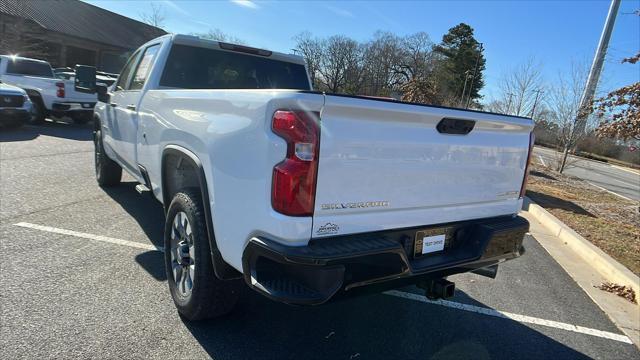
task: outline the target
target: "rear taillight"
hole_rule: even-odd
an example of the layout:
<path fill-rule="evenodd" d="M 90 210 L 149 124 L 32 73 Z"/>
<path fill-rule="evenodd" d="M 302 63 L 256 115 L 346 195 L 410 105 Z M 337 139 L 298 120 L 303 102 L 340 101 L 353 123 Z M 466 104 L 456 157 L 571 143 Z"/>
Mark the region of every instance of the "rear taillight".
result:
<path fill-rule="evenodd" d="M 530 135 L 529 145 L 529 149 L 526 163 L 524 176 L 520 192 L 520 198 L 524 198 L 526 191 L 526 187 L 529 174 L 529 169 L 531 161 L 534 144 L 535 140 L 535 136 L 533 132 L 531 132 Z"/>
<path fill-rule="evenodd" d="M 65 86 L 64 82 L 58 82 L 55 84 L 57 88 L 56 95 L 56 96 L 60 98 L 64 98 L 65 96 Z"/>
<path fill-rule="evenodd" d="M 320 131 L 319 126 L 319 113 L 314 112 L 277 110 L 274 114 L 272 120 L 272 131 L 287 142 L 287 150 L 285 159 L 274 167 L 272 181 L 272 206 L 277 212 L 291 216 L 312 216 L 315 198 L 316 180 L 318 165 Z"/>

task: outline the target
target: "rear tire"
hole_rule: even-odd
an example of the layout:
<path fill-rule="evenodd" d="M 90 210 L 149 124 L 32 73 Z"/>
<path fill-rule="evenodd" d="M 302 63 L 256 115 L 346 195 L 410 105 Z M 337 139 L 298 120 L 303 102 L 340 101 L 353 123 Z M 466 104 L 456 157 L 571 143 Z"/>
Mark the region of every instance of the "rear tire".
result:
<path fill-rule="evenodd" d="M 120 183 L 122 175 L 122 168 L 106 155 L 102 141 L 101 130 L 94 130 L 94 155 L 96 178 L 100 187 L 108 187 L 116 185 Z"/>
<path fill-rule="evenodd" d="M 168 209 L 166 218 L 164 239 L 165 251 L 165 265 L 169 289 L 175 305 L 179 313 L 187 319 L 194 321 L 221 316 L 230 312 L 234 307 L 238 299 L 240 280 L 219 280 L 214 273 L 208 235 L 206 227 L 205 214 L 198 191 L 190 190 L 184 190 L 175 195 Z"/>
<path fill-rule="evenodd" d="M 39 98 L 32 99 L 32 103 L 31 118 L 28 120 L 29 124 L 38 125 L 44 123 L 46 116 L 46 111 L 42 102 L 43 101 Z"/>

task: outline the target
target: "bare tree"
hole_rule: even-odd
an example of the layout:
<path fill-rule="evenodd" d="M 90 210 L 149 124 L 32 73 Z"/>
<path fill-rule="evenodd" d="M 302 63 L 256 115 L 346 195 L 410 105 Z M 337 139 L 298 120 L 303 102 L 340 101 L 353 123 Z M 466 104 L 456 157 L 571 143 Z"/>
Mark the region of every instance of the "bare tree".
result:
<path fill-rule="evenodd" d="M 213 28 L 204 33 L 192 33 L 192 35 L 205 39 L 213 40 L 231 43 L 238 44 L 246 44 L 245 41 L 237 37 L 228 34 L 217 28 Z"/>
<path fill-rule="evenodd" d="M 397 62 L 394 67 L 394 72 L 399 75 L 403 76 L 406 82 L 416 78 L 423 78 L 431 74 L 433 67 L 433 62 L 434 56 L 432 50 L 434 45 L 427 33 L 420 32 L 409 36 L 402 38 L 401 45 L 400 55 Z"/>
<path fill-rule="evenodd" d="M 319 69 L 320 81 L 326 88 L 330 92 L 337 93 L 343 91 L 347 88 L 347 81 L 350 76 L 353 80 L 353 71 L 358 72 L 359 63 L 361 58 L 360 53 L 361 48 L 358 43 L 354 40 L 344 36 L 337 35 L 331 37 L 324 42 L 322 46 L 323 50 Z"/>
<path fill-rule="evenodd" d="M 558 125 L 557 141 L 564 153 L 562 159 L 566 159 L 566 155 L 586 133 L 586 131 L 593 127 L 593 119 L 588 117 L 587 127 L 578 126 L 578 112 L 580 108 L 580 101 L 584 88 L 588 72 L 588 68 L 582 64 L 578 64 L 574 62 L 568 75 L 560 74 L 555 84 L 549 87 L 548 95 L 546 99 L 545 104 L 549 111 L 550 116 L 549 120 Z M 566 165 L 565 160 L 557 161 L 556 169 L 562 173 Z"/>
<path fill-rule="evenodd" d="M 163 28 L 165 20 L 165 10 L 161 4 L 157 4 L 152 2 L 150 5 L 151 9 L 147 12 L 141 12 L 139 15 L 141 21 L 149 25 L 159 28 Z"/>
<path fill-rule="evenodd" d="M 303 32 L 294 37 L 294 41 L 296 41 L 296 47 L 294 50 L 305 59 L 310 78 L 314 88 L 320 88 L 320 84 L 319 80 L 320 74 L 320 67 L 322 59 L 323 49 L 323 44 L 321 40 L 312 36 L 310 32 Z"/>
<path fill-rule="evenodd" d="M 367 95 L 382 96 L 389 96 L 395 90 L 397 90 L 397 85 L 400 83 L 397 74 L 393 71 L 401 55 L 401 39 L 392 33 L 378 31 L 374 35 L 374 39 L 370 41 L 363 46 L 363 93 Z"/>
<path fill-rule="evenodd" d="M 504 74 L 499 85 L 501 96 L 491 105 L 494 111 L 507 114 L 520 115 L 530 115 L 536 101 L 540 101 L 539 93 L 543 88 L 543 83 L 541 73 L 542 65 L 533 58 L 529 59 L 512 70 Z"/>
<path fill-rule="evenodd" d="M 447 104 L 447 94 L 443 87 L 439 86 L 443 78 L 439 76 L 439 65 L 438 58 L 433 51 L 434 44 L 426 33 L 420 32 L 404 37 L 401 41 L 401 46 L 400 53 L 396 62 L 393 67 L 393 70 L 396 75 L 396 81 L 402 85 L 400 87 L 403 93 L 402 99 L 406 101 L 433 104 Z"/>
<path fill-rule="evenodd" d="M 385 32 L 376 32 L 372 40 L 361 44 L 345 36 L 334 36 L 324 39 L 313 37 L 308 31 L 295 36 L 296 46 L 295 51 L 305 57 L 312 82 L 317 89 L 331 92 L 380 96 L 390 96 L 398 92 L 403 93 L 403 100 L 418 102 L 442 104 L 447 94 L 437 87 L 440 79 L 437 75 L 439 59 L 434 55 L 432 42 L 427 34 L 422 32 L 404 37 Z"/>

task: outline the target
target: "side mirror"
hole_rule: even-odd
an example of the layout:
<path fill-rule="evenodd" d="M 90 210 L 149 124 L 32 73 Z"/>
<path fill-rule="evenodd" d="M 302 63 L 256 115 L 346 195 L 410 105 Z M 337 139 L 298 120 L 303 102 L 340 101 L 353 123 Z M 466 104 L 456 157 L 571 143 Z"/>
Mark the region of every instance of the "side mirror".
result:
<path fill-rule="evenodd" d="M 96 93 L 96 68 L 92 66 L 76 65 L 75 68 L 75 74 L 74 87 L 76 91 L 86 93 Z"/>
<path fill-rule="evenodd" d="M 108 91 L 108 86 L 104 84 L 96 84 L 96 89 L 98 101 L 109 104 L 110 102 L 110 95 Z"/>

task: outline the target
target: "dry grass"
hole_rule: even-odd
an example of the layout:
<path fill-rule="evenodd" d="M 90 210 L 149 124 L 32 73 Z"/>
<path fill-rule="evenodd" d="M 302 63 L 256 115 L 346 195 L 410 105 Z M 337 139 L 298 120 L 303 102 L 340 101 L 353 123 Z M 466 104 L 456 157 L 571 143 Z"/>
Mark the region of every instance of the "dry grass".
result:
<path fill-rule="evenodd" d="M 600 248 L 636 274 L 640 276 L 640 210 L 637 202 L 628 201 L 596 188 L 577 178 L 561 174 L 536 164 L 532 164 L 532 168 L 527 189 L 527 196 L 549 211 L 585 238 Z"/>

